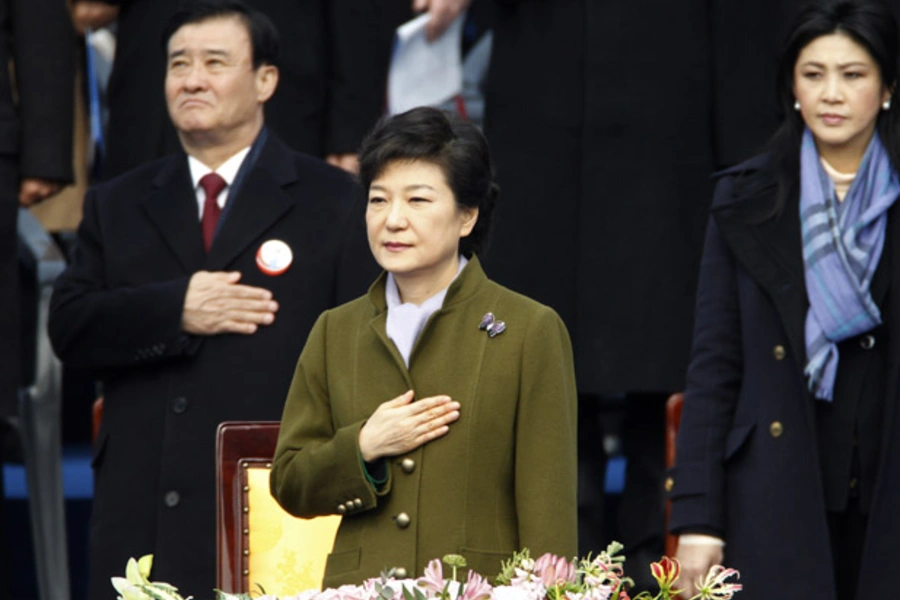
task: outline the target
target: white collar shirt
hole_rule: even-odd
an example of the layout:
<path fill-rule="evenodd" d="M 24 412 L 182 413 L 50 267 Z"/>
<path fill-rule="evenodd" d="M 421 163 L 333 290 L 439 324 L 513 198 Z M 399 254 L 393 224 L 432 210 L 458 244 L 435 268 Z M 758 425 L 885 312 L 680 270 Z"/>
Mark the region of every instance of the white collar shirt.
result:
<path fill-rule="evenodd" d="M 250 150 L 249 146 L 225 161 L 215 172 L 223 178 L 227 185 L 217 198 L 217 203 L 221 210 L 225 207 L 231 189 L 238 172 Z M 199 182 L 202 177 L 214 171 L 189 154 L 188 162 L 198 208 L 198 220 L 202 220 L 205 198 L 205 194 Z"/>

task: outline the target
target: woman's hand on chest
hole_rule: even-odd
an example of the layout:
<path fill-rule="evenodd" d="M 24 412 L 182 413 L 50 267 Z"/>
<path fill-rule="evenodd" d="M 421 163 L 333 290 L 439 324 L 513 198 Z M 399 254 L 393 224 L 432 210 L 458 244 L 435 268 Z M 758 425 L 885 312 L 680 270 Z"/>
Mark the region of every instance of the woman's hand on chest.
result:
<path fill-rule="evenodd" d="M 383 457 L 400 455 L 410 451 L 448 433 L 449 426 L 459 418 L 460 404 L 444 394 L 414 401 L 414 391 L 410 390 L 396 398 L 380 404 L 362 428 L 359 437 L 359 447 L 363 460 L 370 463 Z"/>

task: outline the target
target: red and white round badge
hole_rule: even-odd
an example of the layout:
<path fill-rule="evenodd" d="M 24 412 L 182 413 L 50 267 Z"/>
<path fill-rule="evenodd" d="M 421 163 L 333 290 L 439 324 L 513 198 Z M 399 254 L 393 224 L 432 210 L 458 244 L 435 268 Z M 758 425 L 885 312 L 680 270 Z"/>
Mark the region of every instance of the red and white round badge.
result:
<path fill-rule="evenodd" d="M 293 254 L 291 249 L 284 241 L 272 239 L 265 242 L 260 246 L 256 256 L 256 261 L 259 268 L 263 273 L 272 276 L 282 275 L 290 266 L 293 260 Z"/>

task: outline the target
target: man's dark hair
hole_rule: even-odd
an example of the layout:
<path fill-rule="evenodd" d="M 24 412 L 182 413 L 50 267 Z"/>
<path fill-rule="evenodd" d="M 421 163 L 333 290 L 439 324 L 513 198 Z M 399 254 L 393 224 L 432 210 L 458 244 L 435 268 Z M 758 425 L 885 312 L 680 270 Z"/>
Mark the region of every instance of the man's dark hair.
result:
<path fill-rule="evenodd" d="M 250 38 L 253 69 L 257 69 L 264 64 L 279 67 L 280 49 L 280 38 L 276 27 L 266 15 L 238 0 L 186 0 L 169 19 L 164 28 L 161 41 L 164 54 L 168 59 L 168 45 L 171 38 L 181 27 L 223 17 L 236 17 L 244 24 Z"/>
<path fill-rule="evenodd" d="M 381 119 L 364 141 L 359 154 L 361 182 L 365 190 L 393 161 L 424 161 L 440 167 L 458 205 L 479 210 L 477 221 L 471 233 L 460 241 L 459 252 L 469 258 L 475 253 L 481 254 L 486 250 L 493 211 L 499 195 L 499 188 L 495 181 L 494 167 L 485 137 L 476 126 L 449 113 L 431 107 L 419 107 L 404 113 Z"/>

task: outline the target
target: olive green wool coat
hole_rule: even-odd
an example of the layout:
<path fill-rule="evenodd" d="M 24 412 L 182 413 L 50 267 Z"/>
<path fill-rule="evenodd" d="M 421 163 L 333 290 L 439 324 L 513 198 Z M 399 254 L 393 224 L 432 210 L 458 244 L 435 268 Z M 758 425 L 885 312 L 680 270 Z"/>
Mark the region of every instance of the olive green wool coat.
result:
<path fill-rule="evenodd" d="M 420 576 L 428 561 L 452 552 L 464 555 L 470 568 L 492 578 L 513 551 L 527 546 L 535 557 L 547 551 L 572 558 L 577 553 L 576 460 L 577 401 L 571 344 L 564 324 L 551 309 L 488 280 L 474 257 L 449 288 L 443 306 L 430 317 L 411 353 L 409 370 L 386 332 L 385 274 L 374 283 L 367 295 L 321 314 L 301 355 L 287 399 L 271 477 L 272 494 L 287 511 L 298 516 L 345 514 L 326 568 L 324 586 L 333 587 L 374 577 L 387 568 L 404 569 L 410 577 Z M 450 426 L 448 434 L 408 453 L 388 459 L 388 481 L 377 489 L 367 480 L 358 449 L 359 430 L 378 405 L 412 389 L 418 399 L 445 393 L 461 404 L 459 420 Z M 507 324 L 506 332 L 491 338 L 478 325 L 488 311 Z"/>

